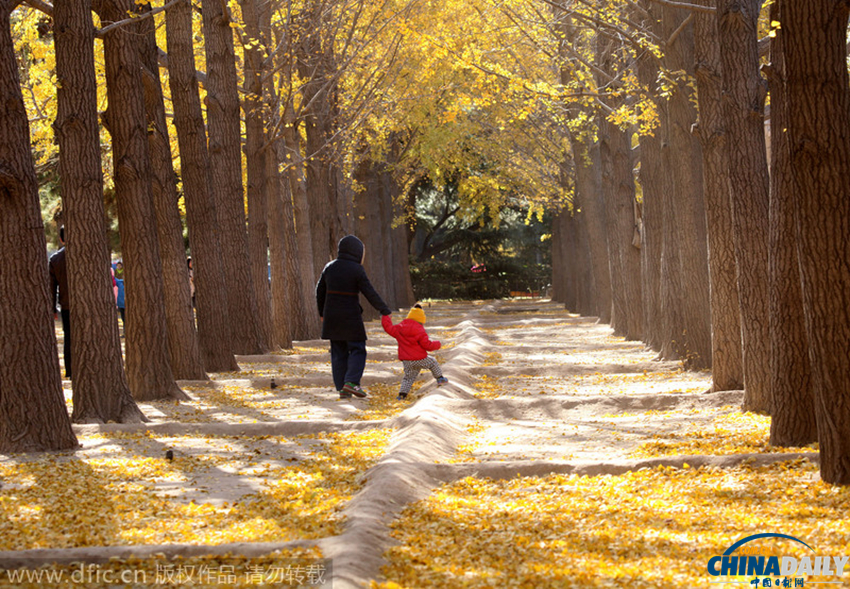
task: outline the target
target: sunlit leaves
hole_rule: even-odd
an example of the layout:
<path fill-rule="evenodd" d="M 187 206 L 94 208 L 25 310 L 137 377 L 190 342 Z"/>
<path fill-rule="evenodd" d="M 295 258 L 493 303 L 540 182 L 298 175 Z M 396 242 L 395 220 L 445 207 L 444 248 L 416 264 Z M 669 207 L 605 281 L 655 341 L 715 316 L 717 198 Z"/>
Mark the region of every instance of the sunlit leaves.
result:
<path fill-rule="evenodd" d="M 775 531 L 815 542 L 819 554 L 845 554 L 850 530 L 844 513 L 849 491 L 816 481 L 816 466 L 798 461 L 757 468 L 743 466 L 733 469 L 646 469 L 615 476 L 554 475 L 496 481 L 468 478 L 443 487 L 427 499 L 408 508 L 393 528 L 400 545 L 388 551 L 390 563 L 384 570 L 389 582 L 380 587 L 548 587 L 583 586 L 692 587 L 696 579 L 709 579 L 704 567 L 711 555 L 720 554 L 736 539 L 756 532 Z"/>
<path fill-rule="evenodd" d="M 314 439 L 320 442 L 317 451 L 306 451 L 304 460 L 283 468 L 270 463 L 255 465 L 251 475 L 262 482 L 262 489 L 233 503 L 194 502 L 171 498 L 160 490 L 170 484 L 190 487 L 193 480 L 211 469 L 230 468 L 221 456 L 180 454 L 173 460 L 134 455 L 115 458 L 82 459 L 48 456 L 32 461 L 0 465 L 0 475 L 4 483 L 0 493 L 0 546 L 4 550 L 135 544 L 189 543 L 208 544 L 247 541 L 280 541 L 327 536 L 340 533 L 340 509 L 359 488 L 356 474 L 366 470 L 382 455 L 390 433 L 384 429 L 360 432 L 323 434 Z M 143 434 L 123 435 L 124 443 L 147 437 Z M 239 464 L 249 458 L 243 454 L 231 457 Z M 251 441 L 243 436 L 241 444 Z"/>

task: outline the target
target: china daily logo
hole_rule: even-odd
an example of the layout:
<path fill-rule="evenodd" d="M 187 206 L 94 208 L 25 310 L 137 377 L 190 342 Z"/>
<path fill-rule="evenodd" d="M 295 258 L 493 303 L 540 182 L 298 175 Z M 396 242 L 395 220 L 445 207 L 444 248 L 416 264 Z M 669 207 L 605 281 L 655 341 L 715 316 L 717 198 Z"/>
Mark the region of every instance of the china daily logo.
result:
<path fill-rule="evenodd" d="M 789 556 L 764 555 L 766 549 L 755 550 L 751 547 L 743 548 L 747 543 L 764 538 L 775 538 L 791 540 L 800 544 L 813 553 L 814 549 L 798 538 L 784 534 L 768 533 L 761 533 L 746 537 L 734 543 L 721 555 L 710 557 L 707 566 L 707 571 L 712 577 L 729 576 L 739 576 L 756 577 L 749 584 L 761 587 L 802 587 L 809 576 L 834 577 L 827 581 L 811 581 L 807 584 L 841 584 L 845 566 L 850 558 L 846 556 L 818 555 L 797 557 Z M 726 581 L 711 581 L 717 583 Z"/>

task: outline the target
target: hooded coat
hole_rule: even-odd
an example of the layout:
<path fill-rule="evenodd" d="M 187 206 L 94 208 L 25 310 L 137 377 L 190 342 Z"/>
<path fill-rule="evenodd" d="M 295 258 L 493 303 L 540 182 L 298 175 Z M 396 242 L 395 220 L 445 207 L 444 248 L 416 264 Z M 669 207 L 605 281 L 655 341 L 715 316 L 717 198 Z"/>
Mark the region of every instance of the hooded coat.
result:
<path fill-rule="evenodd" d="M 344 341 L 363 341 L 367 339 L 362 316 L 359 294 L 362 293 L 370 304 L 383 315 L 390 315 L 390 309 L 371 284 L 362 265 L 364 245 L 356 236 L 348 235 L 339 241 L 337 258 L 325 266 L 316 287 L 316 298 L 319 314 L 323 319 L 321 339 Z"/>
<path fill-rule="evenodd" d="M 408 318 L 393 326 L 390 316 L 382 316 L 382 326 L 384 330 L 398 341 L 398 358 L 403 361 L 408 360 L 412 361 L 424 359 L 429 351 L 440 350 L 441 342 L 430 340 L 423 325 L 414 319 Z"/>

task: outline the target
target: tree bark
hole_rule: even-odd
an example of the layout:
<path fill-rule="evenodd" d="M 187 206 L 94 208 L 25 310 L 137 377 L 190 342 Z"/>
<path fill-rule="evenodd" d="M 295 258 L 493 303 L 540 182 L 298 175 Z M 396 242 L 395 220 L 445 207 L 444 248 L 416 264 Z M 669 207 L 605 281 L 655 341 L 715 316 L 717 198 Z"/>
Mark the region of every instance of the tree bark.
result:
<path fill-rule="evenodd" d="M 245 117 L 245 152 L 247 167 L 247 195 L 249 215 L 248 240 L 251 264 L 251 273 L 257 300 L 258 321 L 261 327 L 265 347 L 272 349 L 282 345 L 274 330 L 269 270 L 274 270 L 269 264 L 269 248 L 275 246 L 274 241 L 270 241 L 268 207 L 268 181 L 264 145 L 266 140 L 265 129 L 266 119 L 263 107 L 263 47 L 269 45 L 261 38 L 258 12 L 255 0 L 243 0 L 240 2 L 245 30 L 243 45 L 246 93 L 243 102 Z"/>
<path fill-rule="evenodd" d="M 315 277 L 319 276 L 325 264 L 336 257 L 337 242 L 342 236 L 342 221 L 339 206 L 338 179 L 334 148 L 334 120 L 336 93 L 336 82 L 334 78 L 334 63 L 333 40 L 326 29 L 326 6 L 320 0 L 311 0 L 306 8 L 301 39 L 297 46 L 299 75 L 306 81 L 302 87 L 303 118 L 305 135 L 306 184 L 310 205 L 310 217 Z"/>
<path fill-rule="evenodd" d="M 850 388 L 850 307 L 847 294 L 850 290 L 850 187 L 846 181 L 850 171 L 850 94 L 846 61 L 847 3 L 835 0 L 781 1 L 780 6 L 786 70 L 786 108 L 791 167 L 796 185 L 797 249 L 802 286 L 802 294 L 816 404 L 821 476 L 825 482 L 850 485 L 850 402 L 846 393 Z"/>
<path fill-rule="evenodd" d="M 3 107 L 0 111 L 0 268 L 0 331 L 3 335 L 0 345 L 0 453 L 32 452 L 74 449 L 78 446 L 65 405 L 56 347 L 55 329 L 50 309 L 51 297 L 48 291 L 48 271 L 44 230 L 41 218 L 36 175 L 31 154 L 28 120 L 20 87 L 18 65 L 10 32 L 10 15 L 13 2 L 2 0 L 0 4 L 0 103 Z"/>
<path fill-rule="evenodd" d="M 579 313 L 579 296 L 578 292 L 579 274 L 578 258 L 581 254 L 578 250 L 576 208 L 572 211 L 564 210 L 557 221 L 560 228 L 561 237 L 559 246 L 558 257 L 562 266 L 563 276 L 563 302 L 566 309 L 573 313 Z"/>
<path fill-rule="evenodd" d="M 673 228 L 673 248 L 677 250 L 681 284 L 678 292 L 680 298 L 674 302 L 680 310 L 680 322 L 674 326 L 676 354 L 683 359 L 687 368 L 699 369 L 711 367 L 711 321 L 710 314 L 708 260 L 701 145 L 690 130 L 698 117 L 693 103 L 694 95 L 686 80 L 679 80 L 667 101 L 667 149 L 673 201 L 666 213 L 671 216 Z M 666 69 L 689 76 L 694 74 L 694 45 L 693 26 L 685 22 L 689 15 L 682 9 L 665 7 L 663 11 L 663 33 L 666 38 L 676 38 L 666 48 L 662 61 Z"/>
<path fill-rule="evenodd" d="M 289 134 L 280 135 L 282 119 L 280 91 L 275 85 L 273 78 L 269 75 L 266 79 L 263 95 L 269 115 L 269 131 L 276 134 L 267 138 L 266 165 L 266 195 L 271 205 L 269 212 L 270 234 L 274 236 L 272 254 L 272 304 L 279 345 L 291 349 L 293 340 L 318 337 L 319 317 L 313 293 L 312 262 L 305 266 L 299 251 L 299 238 L 294 209 L 293 186 L 290 173 L 281 173 L 280 162 L 289 162 L 285 136 L 293 140 L 294 127 L 286 126 Z M 267 4 L 260 14 L 260 29 L 269 55 L 273 52 L 274 29 L 272 25 L 272 12 Z M 292 95 L 283 104 L 285 112 L 292 113 Z M 291 70 L 291 62 L 287 62 L 281 84 Z M 305 242 L 309 245 L 309 231 Z"/>
<path fill-rule="evenodd" d="M 768 308 L 765 302 L 769 299 L 767 288 L 769 185 L 764 128 L 765 84 L 758 71 L 759 63 L 757 24 L 762 0 L 718 0 L 717 12 L 724 85 L 724 103 L 728 135 L 727 148 L 729 153 L 731 198 L 742 327 L 745 395 L 743 406 L 745 410 L 767 413 L 771 411 Z"/>
<path fill-rule="evenodd" d="M 640 166 L 638 180 L 642 189 L 641 267 L 644 320 L 644 340 L 651 349 L 661 351 L 663 342 L 661 300 L 661 263 L 665 209 L 663 199 L 669 188 L 669 175 L 664 173 L 662 136 L 666 136 L 666 118 L 661 116 L 662 106 L 656 102 L 655 107 L 659 114 L 659 125 L 651 133 L 641 134 L 639 138 L 640 150 Z M 640 83 L 648 89 L 650 96 L 654 95 L 658 81 L 659 61 L 649 50 L 638 56 L 636 70 Z M 658 7 L 649 0 L 642 0 L 642 5 L 648 16 L 644 21 L 644 26 L 654 32 L 659 32 L 660 20 L 654 13 Z"/>
<path fill-rule="evenodd" d="M 110 258 L 104 237 L 106 233 L 98 122 L 96 106 L 97 90 L 94 63 L 94 32 L 90 2 L 60 2 L 54 9 L 54 41 L 56 50 L 57 94 L 57 117 L 54 126 L 60 150 L 59 164 L 65 220 L 66 250 L 73 350 L 73 421 L 80 423 L 141 422 L 145 417 L 132 398 L 122 362 L 116 307 L 109 270 Z"/>
<path fill-rule="evenodd" d="M 316 305 L 315 287 L 321 274 L 315 272 L 315 262 L 310 215 L 311 206 L 307 194 L 307 188 L 301 144 L 295 121 L 291 103 L 286 103 L 284 115 L 284 136 L 281 147 L 284 151 L 281 161 L 288 163 L 283 181 L 288 182 L 292 199 L 297 246 L 298 265 L 300 272 L 297 279 L 301 287 L 305 304 L 304 310 L 307 330 L 303 332 L 293 334 L 294 339 L 301 340 L 318 339 L 321 332 L 321 324 Z"/>
<path fill-rule="evenodd" d="M 739 299 L 735 263 L 734 240 L 729 238 L 735 233 L 732 219 L 726 125 L 722 102 L 722 67 L 716 17 L 712 14 L 698 13 L 695 17 L 695 76 L 698 87 L 699 120 L 697 130 L 702 144 L 703 160 L 703 172 L 709 245 L 710 301 L 712 324 L 712 391 L 739 390 L 743 388 L 742 342 Z M 699 0 L 703 5 L 712 6 L 715 0 Z"/>
<path fill-rule="evenodd" d="M 567 272 L 563 256 L 563 240 L 564 242 L 562 216 L 569 213 L 566 207 L 553 217 L 552 222 L 551 254 L 552 264 L 552 277 L 551 282 L 552 288 L 551 297 L 552 301 L 566 305 L 567 296 L 566 289 Z"/>
<path fill-rule="evenodd" d="M 144 98 L 141 75 L 142 70 L 137 47 L 140 32 L 137 26 L 127 25 L 106 33 L 104 44 L 108 107 L 103 119 L 112 139 L 115 189 L 117 197 L 119 224 L 125 268 L 126 308 L 126 372 L 131 391 L 137 400 L 188 399 L 175 382 L 170 364 L 159 245 L 151 188 L 151 174 Z M 106 24 L 124 19 L 136 6 L 129 0 L 96 0 L 95 9 Z"/>
<path fill-rule="evenodd" d="M 386 247 L 381 245 L 385 243 L 383 219 L 381 212 L 382 186 L 379 164 L 364 156 L 362 158 L 355 172 L 355 178 L 362 189 L 354 201 L 355 207 L 353 216 L 355 220 L 353 231 L 364 242 L 365 252 L 363 264 L 372 284 L 385 300 L 387 299 L 388 283 L 387 279 L 385 253 Z M 362 305 L 364 320 L 376 319 L 380 315 L 369 305 Z M 388 302 L 391 307 L 394 305 Z"/>
<path fill-rule="evenodd" d="M 771 176 L 769 244 L 770 248 L 769 271 L 770 352 L 771 388 L 773 399 L 773 411 L 771 416 L 770 443 L 777 446 L 802 446 L 817 441 L 817 426 L 806 335 L 796 241 L 796 224 L 793 201 L 796 190 L 790 170 L 790 155 L 786 129 L 787 125 L 785 109 L 785 74 L 783 48 L 783 35 L 777 34 L 771 41 L 770 57 L 771 61 L 768 71 L 771 105 Z M 780 21 L 779 5 L 771 5 L 771 20 Z"/>
<path fill-rule="evenodd" d="M 231 331 L 231 348 L 235 354 L 260 354 L 266 352 L 272 334 L 268 333 L 270 312 L 268 296 L 263 299 L 264 309 L 259 313 L 256 277 L 252 280 L 245 216 L 245 201 L 242 182 L 241 124 L 232 26 L 226 3 L 219 0 L 203 0 L 202 8 L 207 77 L 205 84 L 207 113 L 208 145 L 212 179 L 216 187 L 215 211 L 219 226 L 219 238 L 221 249 Z M 265 227 L 265 218 L 260 210 L 254 221 L 260 223 L 260 232 Z"/>
<path fill-rule="evenodd" d="M 149 18 L 140 22 L 140 54 L 144 69 L 142 75 L 147 116 L 148 143 L 151 162 L 151 187 L 156 218 L 162 270 L 170 364 L 174 377 L 179 380 L 208 380 L 204 371 L 196 329 L 180 215 L 178 207 L 177 181 L 173 166 L 163 94 L 159 71 L 154 19 Z M 144 8 L 150 11 L 150 4 Z"/>
<path fill-rule="evenodd" d="M 583 209 L 587 217 L 588 238 L 593 280 L 596 287 L 595 314 L 601 323 L 611 323 L 612 287 L 606 238 L 607 214 L 601 187 L 601 161 L 599 144 L 589 140 L 581 141 L 571 136 L 571 145 L 576 165 L 576 188 L 582 195 Z"/>
<path fill-rule="evenodd" d="M 297 253 L 297 245 L 293 220 L 292 200 L 288 181 L 281 176 L 279 169 L 279 157 L 280 141 L 274 141 L 266 151 L 267 189 L 270 204 L 269 211 L 269 221 L 272 246 L 272 293 L 275 335 L 275 340 L 280 347 L 291 348 L 296 337 L 308 332 L 307 318 L 309 309 L 316 308 L 314 299 L 305 301 L 300 282 L 301 273 Z"/>
<path fill-rule="evenodd" d="M 174 123 L 177 131 L 181 163 L 181 172 L 194 271 L 198 332 L 205 370 L 215 372 L 236 371 L 238 367 L 230 343 L 231 331 L 221 250 L 217 235 L 216 199 L 215 194 L 217 187 L 212 181 L 193 53 L 191 4 L 187 0 L 170 6 L 166 12 L 166 33 L 169 57 L 169 79 L 174 111 Z"/>
<path fill-rule="evenodd" d="M 404 308 L 412 306 L 416 302 L 413 291 L 409 263 L 409 246 L 407 238 L 406 217 L 406 212 L 400 209 L 397 203 L 401 192 L 401 188 L 393 177 L 391 202 L 392 206 L 392 219 L 395 226 L 391 231 L 391 237 L 393 260 L 393 270 L 397 287 L 395 308 Z M 396 218 L 400 221 L 396 224 Z"/>
<path fill-rule="evenodd" d="M 613 306 L 611 324 L 616 334 L 631 340 L 641 340 L 642 312 L 640 265 L 640 251 L 632 245 L 635 227 L 635 197 L 634 180 L 632 174 L 631 151 L 627 134 L 603 118 L 600 122 L 600 146 L 602 161 L 602 184 L 608 216 L 608 244 Z"/>

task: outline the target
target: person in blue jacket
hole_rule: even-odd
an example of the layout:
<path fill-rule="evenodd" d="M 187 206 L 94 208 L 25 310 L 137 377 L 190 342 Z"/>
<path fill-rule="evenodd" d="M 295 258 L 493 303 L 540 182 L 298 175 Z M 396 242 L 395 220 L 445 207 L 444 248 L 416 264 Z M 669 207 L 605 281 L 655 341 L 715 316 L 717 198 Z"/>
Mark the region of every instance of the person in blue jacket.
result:
<path fill-rule="evenodd" d="M 124 269 L 122 260 L 118 260 L 115 265 L 114 269 L 117 288 L 116 304 L 118 309 L 122 324 L 125 328 L 125 297 L 124 276 L 123 271 Z"/>
<path fill-rule="evenodd" d="M 322 339 L 330 340 L 331 367 L 334 384 L 342 399 L 349 399 L 353 396 L 361 398 L 368 396 L 360 384 L 366 361 L 366 335 L 359 295 L 363 294 L 368 302 L 383 315 L 391 314 L 389 307 L 373 287 L 362 264 L 365 253 L 365 245 L 355 235 L 347 235 L 338 242 L 338 257 L 325 266 L 316 287 L 316 298 L 319 314 L 322 319 Z"/>

